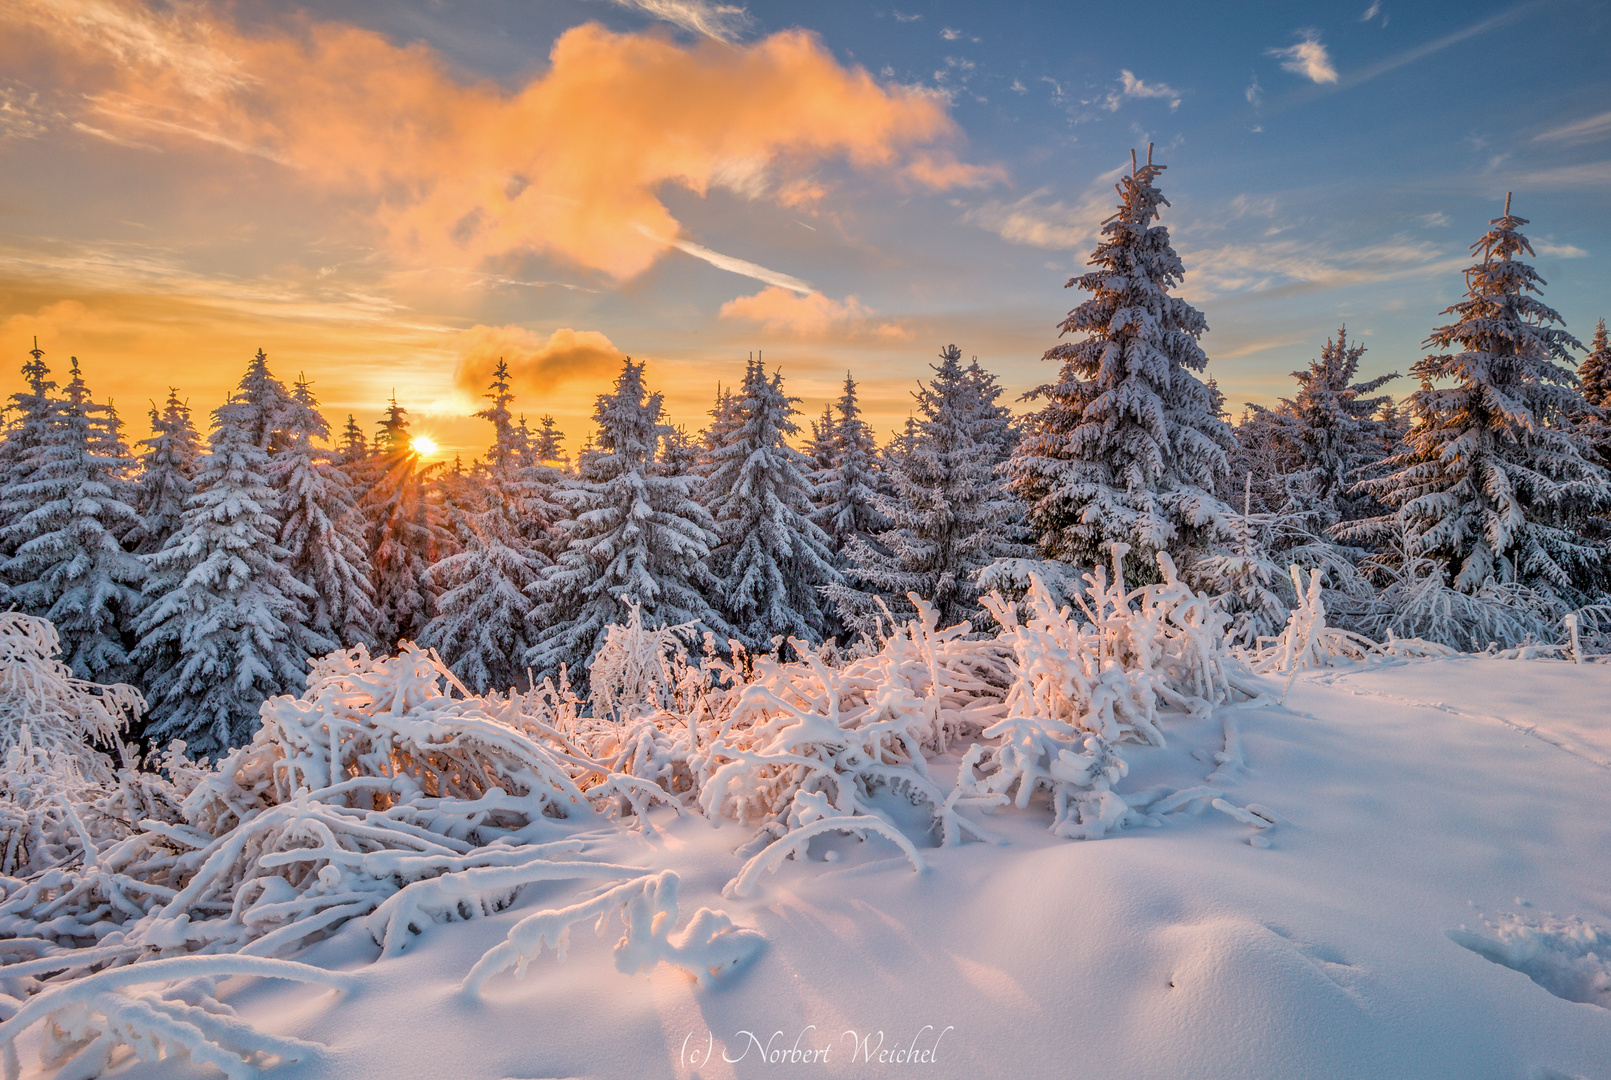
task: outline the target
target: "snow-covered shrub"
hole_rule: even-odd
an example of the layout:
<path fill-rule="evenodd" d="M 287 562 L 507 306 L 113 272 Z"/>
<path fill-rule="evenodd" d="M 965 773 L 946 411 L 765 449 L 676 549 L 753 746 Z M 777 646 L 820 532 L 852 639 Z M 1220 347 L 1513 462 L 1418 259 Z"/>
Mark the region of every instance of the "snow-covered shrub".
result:
<path fill-rule="evenodd" d="M 124 684 L 104 685 L 77 679 L 59 658 L 61 647 L 56 629 L 49 620 L 14 612 L 0 613 L 0 759 L 24 744 L 53 762 L 70 759 L 89 780 L 111 780 L 110 762 L 105 755 L 90 749 L 94 744 L 117 748 L 124 729 L 144 711 L 145 702 L 137 690 Z"/>
<path fill-rule="evenodd" d="M 1068 606 L 1057 608 L 1038 581 L 1026 599 L 1024 621 L 996 594 L 986 604 L 1003 627 L 999 640 L 1013 651 L 1013 679 L 1002 702 L 1000 719 L 982 732 L 988 747 L 959 778 L 980 792 L 1008 796 L 1021 808 L 1041 789 L 1052 794 L 1055 834 L 1076 838 L 1096 838 L 1125 821 L 1131 808 L 1112 790 L 1129 768 L 1117 750 L 1123 742 L 1164 745 L 1160 709 L 1198 716 L 1238 695 L 1252 698 L 1258 690 L 1239 677 L 1223 646 L 1227 617 L 1180 581 L 1168 553 L 1157 553 L 1162 582 L 1127 592 L 1121 573 L 1128 545 L 1115 544 L 1113 582 L 1102 567 L 1089 576 L 1087 594 L 1078 601 L 1085 620 L 1076 619 Z"/>

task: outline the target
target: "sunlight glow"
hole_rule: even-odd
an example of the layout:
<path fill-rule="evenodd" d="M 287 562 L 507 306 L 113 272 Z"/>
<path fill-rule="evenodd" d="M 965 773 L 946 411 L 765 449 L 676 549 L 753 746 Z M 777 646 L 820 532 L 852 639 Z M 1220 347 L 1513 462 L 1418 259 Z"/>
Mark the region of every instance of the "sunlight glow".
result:
<path fill-rule="evenodd" d="M 429 457 L 437 452 L 438 446 L 435 441 L 426 436 L 417 436 L 411 440 L 411 447 L 415 454 L 422 458 Z"/>

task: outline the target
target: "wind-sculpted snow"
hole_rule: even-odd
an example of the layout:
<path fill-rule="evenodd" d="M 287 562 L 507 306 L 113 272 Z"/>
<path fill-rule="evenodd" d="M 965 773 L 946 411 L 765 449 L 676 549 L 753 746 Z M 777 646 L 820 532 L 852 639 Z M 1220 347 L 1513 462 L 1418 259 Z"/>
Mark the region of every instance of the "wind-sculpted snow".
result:
<path fill-rule="evenodd" d="M 1260 690 L 1225 646 L 1225 616 L 1177 579 L 1167 555 L 1158 556 L 1163 582 L 1132 590 L 1099 570 L 1071 609 L 1034 580 L 1022 601 L 986 598 L 999 630 L 993 637 L 939 624 L 935 609 L 913 594 L 919 618 L 843 657 L 792 639 L 796 662 L 744 652 L 691 654 L 673 628 L 644 628 L 639 611 L 607 632 L 584 700 L 562 678 L 508 694 L 472 695 L 432 653 L 407 643 L 397 656 L 372 658 L 362 646 L 315 661 L 304 693 L 265 701 L 255 738 L 214 764 L 190 762 L 179 744 L 147 764 L 161 771 L 116 768 L 88 745 L 117 729 L 105 703 L 122 697 L 51 676 L 48 624 L 16 616 L 0 623 L 0 657 L 29 670 L 0 673 L 0 686 L 23 688 L 0 708 L 34 717 L 29 688 L 47 684 L 62 720 L 41 729 L 63 753 L 41 753 L 26 723 L 0 778 L 0 824 L 26 839 L 9 847 L 0 930 L 7 939 L 1 1043 L 48 1014 L 85 1061 L 108 1062 L 122 1045 L 142 1056 L 183 1051 L 236 1075 L 253 1063 L 302 1053 L 221 1020 L 202 975 L 160 978 L 157 965 L 207 953 L 225 965 L 205 978 L 236 974 L 224 958 L 287 958 L 350 924 L 364 928 L 381 956 L 396 955 L 437 924 L 482 917 L 515 904 L 527 885 L 581 895 L 525 917 L 466 976 L 467 992 L 563 943 L 570 924 L 619 912 L 626 931 L 616 955 L 623 972 L 670 962 L 707 983 L 753 957 L 761 940 L 722 912 L 700 908 L 678 932 L 677 875 L 590 857 L 586 833 L 618 822 L 654 836 L 647 811 L 657 805 L 755 828 L 727 895 L 753 897 L 768 874 L 831 832 L 890 842 L 921 872 L 923 844 L 997 839 L 976 815 L 1048 792 L 1055 835 L 1083 839 L 1208 804 L 1263 833 L 1276 823 L 1273 812 L 1233 805 L 1214 787 L 1120 795 L 1131 749 L 1165 745 L 1171 716 L 1195 718 Z M 131 965 L 149 967 L 165 988 L 130 999 L 104 990 L 64 993 Z M 963 760 L 954 784 L 937 781 L 929 759 L 954 752 Z M 1232 719 L 1222 769 L 1242 761 Z M 889 799 L 910 803 L 919 817 L 891 816 Z M 914 835 L 912 822 L 927 817 L 929 836 Z"/>
<path fill-rule="evenodd" d="M 1559 998 L 1611 1009 L 1611 932 L 1578 918 L 1560 919 L 1548 916 L 1530 919 L 1509 914 L 1487 922 L 1487 934 L 1463 927 L 1444 932 L 1453 942 L 1493 962 L 1520 972 Z"/>

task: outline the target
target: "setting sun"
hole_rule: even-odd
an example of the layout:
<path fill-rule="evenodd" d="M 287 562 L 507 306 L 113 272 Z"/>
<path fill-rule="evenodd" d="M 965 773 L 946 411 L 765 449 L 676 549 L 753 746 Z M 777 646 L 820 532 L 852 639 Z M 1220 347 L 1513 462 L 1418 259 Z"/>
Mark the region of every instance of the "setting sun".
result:
<path fill-rule="evenodd" d="M 438 449 L 438 445 L 430 438 L 426 436 L 418 436 L 411 440 L 411 447 L 415 454 L 422 458 L 434 455 Z"/>

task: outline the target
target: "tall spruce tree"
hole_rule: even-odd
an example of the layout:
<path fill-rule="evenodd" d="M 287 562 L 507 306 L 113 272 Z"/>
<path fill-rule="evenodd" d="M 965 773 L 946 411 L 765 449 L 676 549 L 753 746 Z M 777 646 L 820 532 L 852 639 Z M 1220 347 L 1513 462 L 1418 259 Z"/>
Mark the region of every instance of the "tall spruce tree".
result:
<path fill-rule="evenodd" d="M 270 479 L 266 434 L 261 353 L 233 398 L 214 412 L 208 453 L 200 459 L 195 492 L 187 503 L 181 526 L 157 552 L 143 557 L 148 573 L 145 589 L 147 605 L 135 623 L 140 639 L 133 658 L 141 667 L 153 717 L 146 736 L 157 744 L 183 738 L 193 755 L 214 755 L 247 741 L 256 727 L 260 703 L 271 695 L 297 692 L 303 687 L 310 657 L 332 650 L 337 643 L 309 630 L 306 611 L 314 590 L 298 581 L 289 568 L 290 553 L 280 545 L 279 497 Z"/>
<path fill-rule="evenodd" d="M 153 402 L 149 415 L 153 435 L 140 443 L 146 450 L 141 456 L 135 506 L 140 520 L 125 542 L 136 554 L 149 554 L 160 549 L 180 525 L 186 503 L 194 491 L 197 462 L 201 452 L 201 439 L 192 421 L 188 403 L 179 398 L 177 388 L 172 388 L 161 411 Z"/>
<path fill-rule="evenodd" d="M 571 515 L 556 526 L 567 545 L 557 561 L 530 590 L 536 603 L 532 622 L 539 635 L 526 660 L 540 674 L 556 671 L 562 663 L 580 674 L 602 643 L 603 629 L 626 618 L 626 601 L 640 604 L 645 626 L 687 623 L 725 635 L 730 629 L 707 599 L 719 589 L 705 562 L 716 539 L 711 515 L 693 498 L 694 478 L 663 475 L 654 458 L 662 426 L 662 397 L 645 389 L 642 364 L 627 359 L 612 392 L 599 396 L 594 414 L 598 430 L 596 443 L 579 457 L 579 476 L 566 482 L 557 493 Z"/>
<path fill-rule="evenodd" d="M 428 571 L 428 584 L 437 595 L 435 613 L 420 635 L 421 644 L 435 647 L 456 675 L 477 693 L 507 689 L 525 681 L 525 656 L 536 640 L 529 618 L 533 603 L 527 592 L 549 561 L 522 534 L 520 516 L 530 494 L 520 479 L 526 452 L 508 406 L 513 400 L 506 365 L 500 360 L 486 396 L 491 405 L 475 414 L 493 425 L 494 437 L 480 480 L 481 505 L 467 517 L 468 531 L 461 550 L 436 562 Z"/>
<path fill-rule="evenodd" d="M 733 396 L 735 425 L 729 430 L 726 443 L 712 449 L 706 481 L 708 505 L 715 517 L 719 546 L 711 558 L 717 577 L 725 583 L 720 607 L 748 649 L 765 650 L 776 636 L 793 636 L 820 643 L 827 627 L 821 588 L 839 579 L 827 537 L 812 520 L 814 487 L 810 479 L 812 460 L 788 444 L 787 439 L 798 432 L 796 401 L 783 392 L 780 373 L 769 378 L 758 359 L 749 363 L 741 389 Z"/>
<path fill-rule="evenodd" d="M 813 519 L 827 534 L 831 548 L 838 555 L 855 539 L 867 541 L 889 525 L 877 508 L 880 478 L 878 474 L 878 452 L 870 426 L 862 419 L 855 381 L 848 371 L 842 395 L 836 404 L 837 416 L 824 417 L 823 425 L 830 427 L 827 439 L 828 466 L 814 477 L 818 486 L 817 511 Z"/>
<path fill-rule="evenodd" d="M 1113 542 L 1130 544 L 1134 571 L 1154 574 L 1153 552 L 1168 549 L 1178 554 L 1201 548 L 1224 531 L 1227 509 L 1213 494 L 1217 477 L 1224 472 L 1230 429 L 1216 414 L 1214 395 L 1197 375 L 1208 362 L 1197 341 L 1208 328 L 1203 314 L 1170 291 L 1183 279 L 1184 267 L 1170 244 L 1167 227 L 1151 225 L 1167 202 L 1153 182 L 1165 167 L 1152 164 L 1150 144 L 1146 163 L 1120 179 L 1118 211 L 1103 223 L 1103 238 L 1089 262 L 1096 269 L 1066 282 L 1091 294 L 1061 325 L 1062 334 L 1085 333 L 1085 339 L 1054 346 L 1043 358 L 1062 363 L 1057 382 L 1039 387 L 1028 396 L 1048 403 L 1029 419 L 1027 434 L 1010 464 L 1013 490 L 1028 506 L 1028 522 L 1045 555 L 1087 565 L 1104 562 Z"/>
<path fill-rule="evenodd" d="M 992 377 L 962 367 L 960 350 L 952 345 L 941 351 L 934 377 L 914 393 L 919 413 L 910 424 L 900 452 L 887 458 L 886 471 L 894 495 L 878 497 L 876 508 L 891 524 L 870 541 L 855 537 L 848 546 L 847 583 L 827 589 L 847 624 L 866 633 L 876 630 L 880 609 L 876 597 L 898 617 L 914 613 L 908 592 L 936 606 L 943 626 L 981 619 L 979 573 L 995 559 L 1025 554 L 1012 526 L 1023 512 L 996 467 L 1001 450 L 995 401 L 1001 390 Z"/>
<path fill-rule="evenodd" d="M 361 504 L 369 526 L 369 561 L 377 608 L 376 640 L 388 651 L 400 640 L 415 640 L 435 613 L 435 593 L 427 573 L 433 563 L 451 552 L 453 544 L 439 507 L 431 497 L 427 480 L 436 467 L 426 465 L 412 444 L 406 410 L 393 397 L 379 426 L 369 467 L 372 479 Z"/>
<path fill-rule="evenodd" d="M 50 371 L 35 338 L 33 347 L 28 354 L 30 358 L 22 367 L 22 374 L 28 385 L 27 390 L 12 394 L 7 412 L 11 413 L 0 446 L 0 559 L 14 554 L 15 545 L 5 539 L 7 529 L 33 508 L 32 502 L 19 498 L 17 493 L 29 480 L 38 463 L 37 453 L 54 426 L 63 403 L 54 393 L 58 384 L 49 378 Z"/>
<path fill-rule="evenodd" d="M 308 381 L 302 377 L 294 384 L 283 419 L 284 449 L 270 459 L 268 476 L 280 503 L 279 545 L 285 549 L 292 574 L 312 591 L 306 624 L 313 633 L 344 646 L 373 643 L 377 616 L 373 586 L 368 573 L 365 529 L 350 475 L 336 465 L 334 452 L 315 446 L 315 440 L 328 441 L 329 429 Z"/>
<path fill-rule="evenodd" d="M 0 572 L 10 584 L 10 599 L 24 612 L 52 620 L 60 636 L 64 658 L 79 678 L 103 682 L 126 681 L 133 676 L 124 638 L 139 608 L 144 567 L 121 543 L 139 523 L 130 476 L 136 463 L 123 442 L 114 410 L 93 402 L 75 356 L 65 393 L 33 453 L 27 478 L 9 493 L 8 507 L 14 515 L 2 531 L 10 555 L 0 566 Z"/>
<path fill-rule="evenodd" d="M 1474 594 L 1491 582 L 1520 584 L 1543 589 L 1566 601 L 1594 579 L 1599 551 L 1571 526 L 1611 501 L 1607 471 L 1587 459 L 1592 450 L 1572 422 L 1585 406 L 1567 350 L 1582 346 L 1560 326 L 1561 316 L 1537 298 L 1543 281 L 1519 256 L 1533 252 L 1521 229 L 1528 222 L 1511 214 L 1508 194 L 1503 214 L 1470 249 L 1480 257 L 1466 272 L 1467 298 L 1444 310 L 1456 320 L 1433 331 L 1426 344 L 1441 351 L 1419 360 L 1411 369 L 1422 385 L 1406 401 L 1414 422 L 1405 451 L 1389 461 L 1391 474 L 1361 484 L 1395 510 L 1351 528 L 1351 535 L 1404 538 L 1412 552 L 1441 562 L 1456 590 Z"/>

